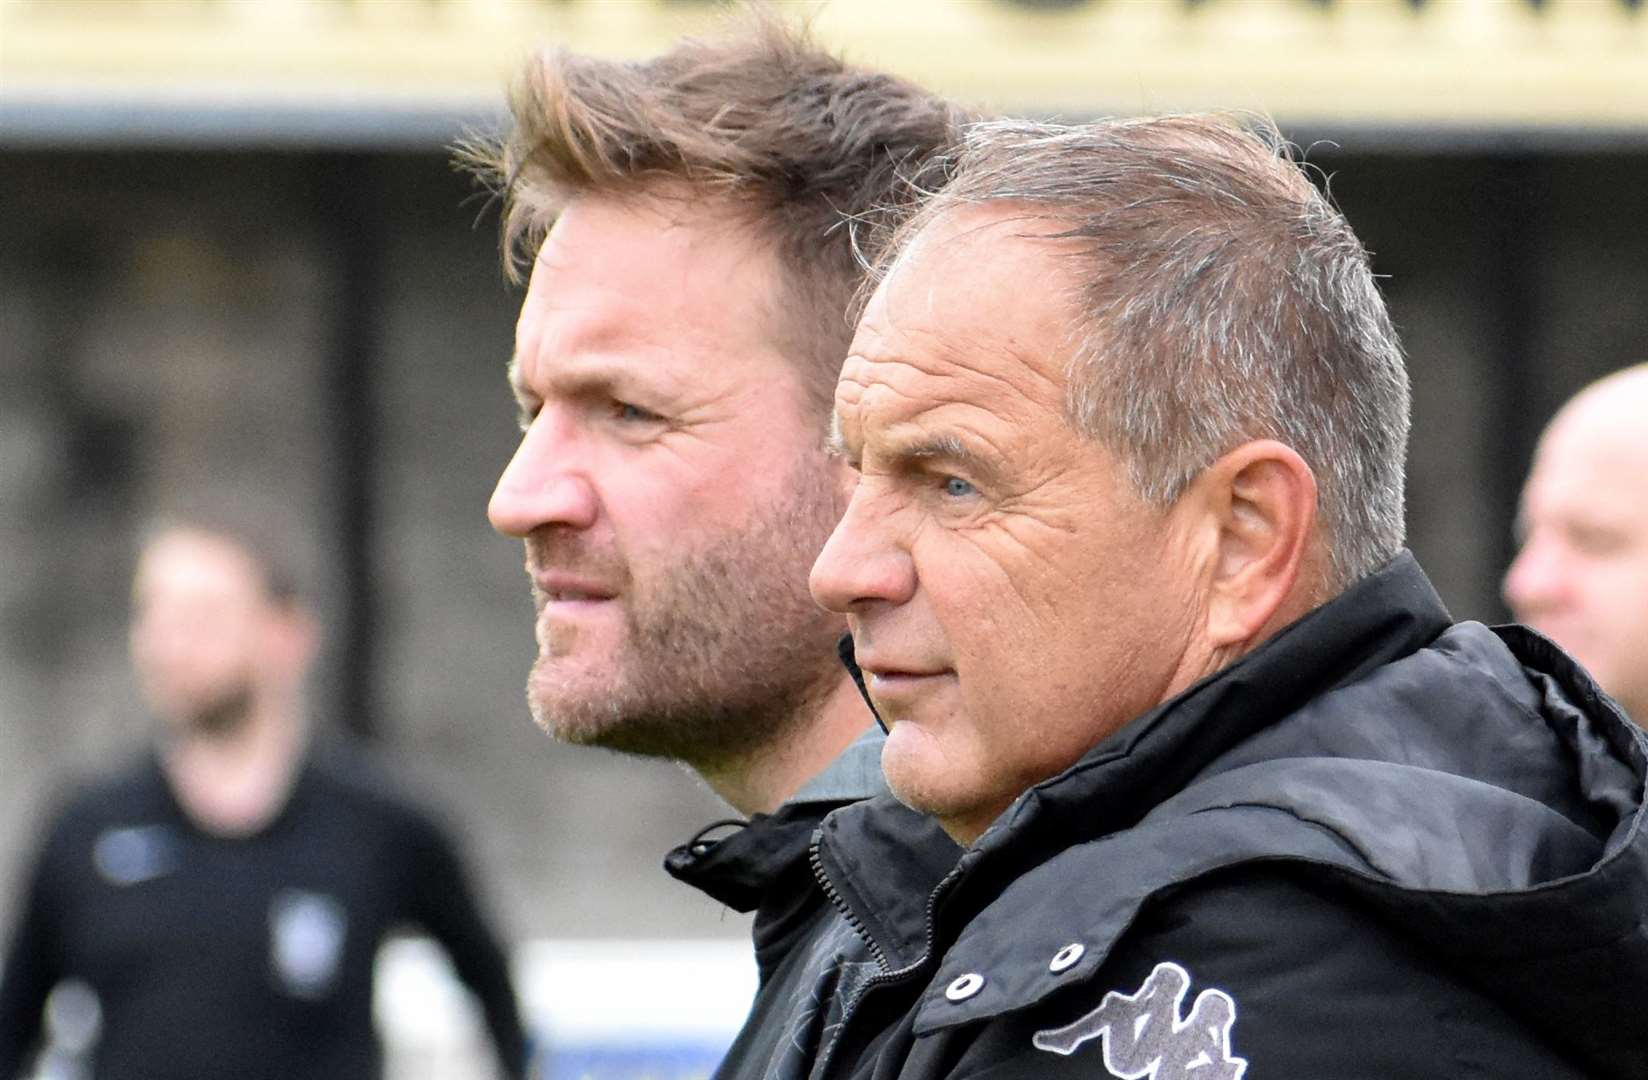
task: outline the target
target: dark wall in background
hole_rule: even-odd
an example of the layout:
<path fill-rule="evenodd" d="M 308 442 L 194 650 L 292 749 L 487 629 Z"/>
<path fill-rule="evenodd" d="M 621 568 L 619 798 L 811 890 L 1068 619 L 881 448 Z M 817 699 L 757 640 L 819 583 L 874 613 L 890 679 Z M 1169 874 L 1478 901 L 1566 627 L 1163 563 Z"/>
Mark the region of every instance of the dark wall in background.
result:
<path fill-rule="evenodd" d="M 1408 475 L 1410 542 L 1458 617 L 1497 621 L 1508 617 L 1498 594 L 1498 581 L 1514 550 L 1511 532 L 1516 500 L 1539 431 L 1562 402 L 1582 385 L 1610 371 L 1648 359 L 1648 180 L 1648 151 L 1631 154 L 1512 154 L 1457 156 L 1311 154 L 1330 177 L 1334 197 L 1371 251 L 1406 349 L 1414 391 L 1414 429 Z"/>
<path fill-rule="evenodd" d="M 324 723 L 373 736 L 424 792 L 463 827 L 511 928 L 520 935 L 731 934 L 742 925 L 658 873 L 660 854 L 722 808 L 677 768 L 556 747 L 530 727 L 520 695 L 533 644 L 518 545 L 489 532 L 485 499 L 516 438 L 504 377 L 518 296 L 503 286 L 495 258 L 495 221 L 439 153 L 393 155 L 0 152 L 0 521 L 0 919 L 9 915 L 15 870 L 33 823 L 65 774 L 101 766 L 143 734 L 122 649 L 132 532 L 152 509 L 210 492 L 267 511 L 306 548 L 332 639 L 313 696 Z M 1515 495 L 1538 429 L 1567 394 L 1597 375 L 1648 356 L 1648 154 L 1356 154 L 1354 146 L 1310 153 L 1371 250 L 1407 348 L 1416 397 L 1409 493 L 1411 541 L 1458 617 L 1501 619 L 1497 580 L 1508 557 Z"/>

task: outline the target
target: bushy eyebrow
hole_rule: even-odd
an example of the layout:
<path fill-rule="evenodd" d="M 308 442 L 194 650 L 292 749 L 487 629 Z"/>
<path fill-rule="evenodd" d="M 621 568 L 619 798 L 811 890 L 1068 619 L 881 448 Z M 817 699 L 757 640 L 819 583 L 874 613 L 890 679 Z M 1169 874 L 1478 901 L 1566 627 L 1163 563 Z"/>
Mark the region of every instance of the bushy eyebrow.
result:
<path fill-rule="evenodd" d="M 920 439 L 907 444 L 896 445 L 891 449 L 894 456 L 906 458 L 942 458 L 959 462 L 975 462 L 978 456 L 954 434 L 941 434 Z"/>
<path fill-rule="evenodd" d="M 927 459 L 941 459 L 969 467 L 982 474 L 988 469 L 988 462 L 953 433 L 925 435 L 905 442 L 894 440 L 879 448 L 878 456 L 894 462 Z M 830 456 L 842 459 L 856 468 L 859 455 L 848 445 L 842 433 L 838 416 L 833 416 L 825 440 L 825 450 Z"/>
<path fill-rule="evenodd" d="M 824 440 L 824 450 L 827 455 L 834 458 L 850 461 L 851 455 L 841 431 L 839 414 L 832 412 L 829 425 Z"/>
<path fill-rule="evenodd" d="M 516 410 L 516 425 L 524 434 L 531 424 L 536 408 L 536 397 L 529 392 L 520 373 L 519 355 L 512 353 L 507 369 L 507 376 Z"/>
<path fill-rule="evenodd" d="M 549 381 L 548 392 L 555 396 L 565 397 L 581 395 L 614 394 L 625 396 L 637 392 L 624 365 L 609 358 L 599 357 L 563 358 L 558 359 Z M 512 354 L 508 367 L 508 377 L 514 397 L 523 408 L 539 403 L 541 394 L 530 386 L 521 372 L 519 352 Z"/>
<path fill-rule="evenodd" d="M 911 468 L 919 461 L 935 461 L 957 467 L 968 474 L 973 480 L 988 481 L 998 476 L 997 465 L 990 459 L 952 433 L 934 433 L 915 437 L 907 441 L 890 440 L 879 448 L 878 456 L 895 468 Z"/>
<path fill-rule="evenodd" d="M 530 396 L 526 389 L 520 369 L 519 353 L 512 353 L 507 366 L 507 378 L 513 395 L 518 403 L 524 403 Z"/>

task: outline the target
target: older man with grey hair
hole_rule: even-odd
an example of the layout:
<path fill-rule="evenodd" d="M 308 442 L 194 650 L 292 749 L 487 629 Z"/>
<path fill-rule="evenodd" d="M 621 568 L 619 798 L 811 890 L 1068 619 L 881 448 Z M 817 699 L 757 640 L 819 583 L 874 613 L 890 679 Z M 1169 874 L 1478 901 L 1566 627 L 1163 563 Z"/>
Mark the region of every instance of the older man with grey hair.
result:
<path fill-rule="evenodd" d="M 836 388 L 834 442 L 860 476 L 846 514 L 813 569 L 814 597 L 848 618 L 869 697 L 888 727 L 883 772 L 904 808 L 866 803 L 827 818 L 813 856 L 823 888 L 872 953 L 813 1077 L 1110 1077 L 1191 1080 L 1267 1077 L 1647 1076 L 1648 848 L 1642 813 L 1648 744 L 1570 658 L 1526 630 L 1453 622 L 1403 542 L 1403 462 L 1410 404 L 1403 359 L 1362 245 L 1268 127 L 1212 117 L 1172 117 L 1066 127 L 1000 122 L 974 127 L 935 194 L 894 237 Z M 892 872 L 913 810 L 934 817 L 967 851 L 934 891 L 912 898 Z"/>

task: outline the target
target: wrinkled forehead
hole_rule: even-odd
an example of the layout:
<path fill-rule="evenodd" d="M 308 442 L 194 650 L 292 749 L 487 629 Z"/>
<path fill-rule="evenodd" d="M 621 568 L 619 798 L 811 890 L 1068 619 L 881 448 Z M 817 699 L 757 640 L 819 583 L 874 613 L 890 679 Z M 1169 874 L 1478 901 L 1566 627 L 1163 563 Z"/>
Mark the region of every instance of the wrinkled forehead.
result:
<path fill-rule="evenodd" d="M 891 404 L 911 405 L 949 401 L 1011 411 L 1014 403 L 1061 409 L 1070 357 L 1078 336 L 1071 241 L 1049 237 L 1057 226 L 1012 206 L 961 207 L 937 218 L 907 243 L 865 306 L 837 390 L 837 412 L 850 412 L 880 394 Z"/>
<path fill-rule="evenodd" d="M 770 241 L 735 215 L 722 198 L 682 193 L 645 192 L 621 197 L 598 194 L 583 195 L 567 205 L 538 253 L 516 324 L 516 384 L 530 380 L 541 349 L 553 357 L 580 353 L 620 351 L 638 341 L 714 356 L 717 351 L 769 346 L 776 336 L 783 269 Z"/>

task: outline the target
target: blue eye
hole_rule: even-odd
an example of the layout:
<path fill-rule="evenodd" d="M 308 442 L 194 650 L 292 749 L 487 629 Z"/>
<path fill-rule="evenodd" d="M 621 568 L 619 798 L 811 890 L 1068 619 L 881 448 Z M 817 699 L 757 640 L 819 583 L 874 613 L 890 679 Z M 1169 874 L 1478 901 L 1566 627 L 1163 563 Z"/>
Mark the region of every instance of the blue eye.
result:
<path fill-rule="evenodd" d="M 657 420 L 657 415 L 639 407 L 625 402 L 615 402 L 614 406 L 617 419 L 628 422 L 643 422 Z"/>
<path fill-rule="evenodd" d="M 944 483 L 944 490 L 947 495 L 953 498 L 965 498 L 976 494 L 976 488 L 970 483 L 958 477 L 946 477 Z"/>

